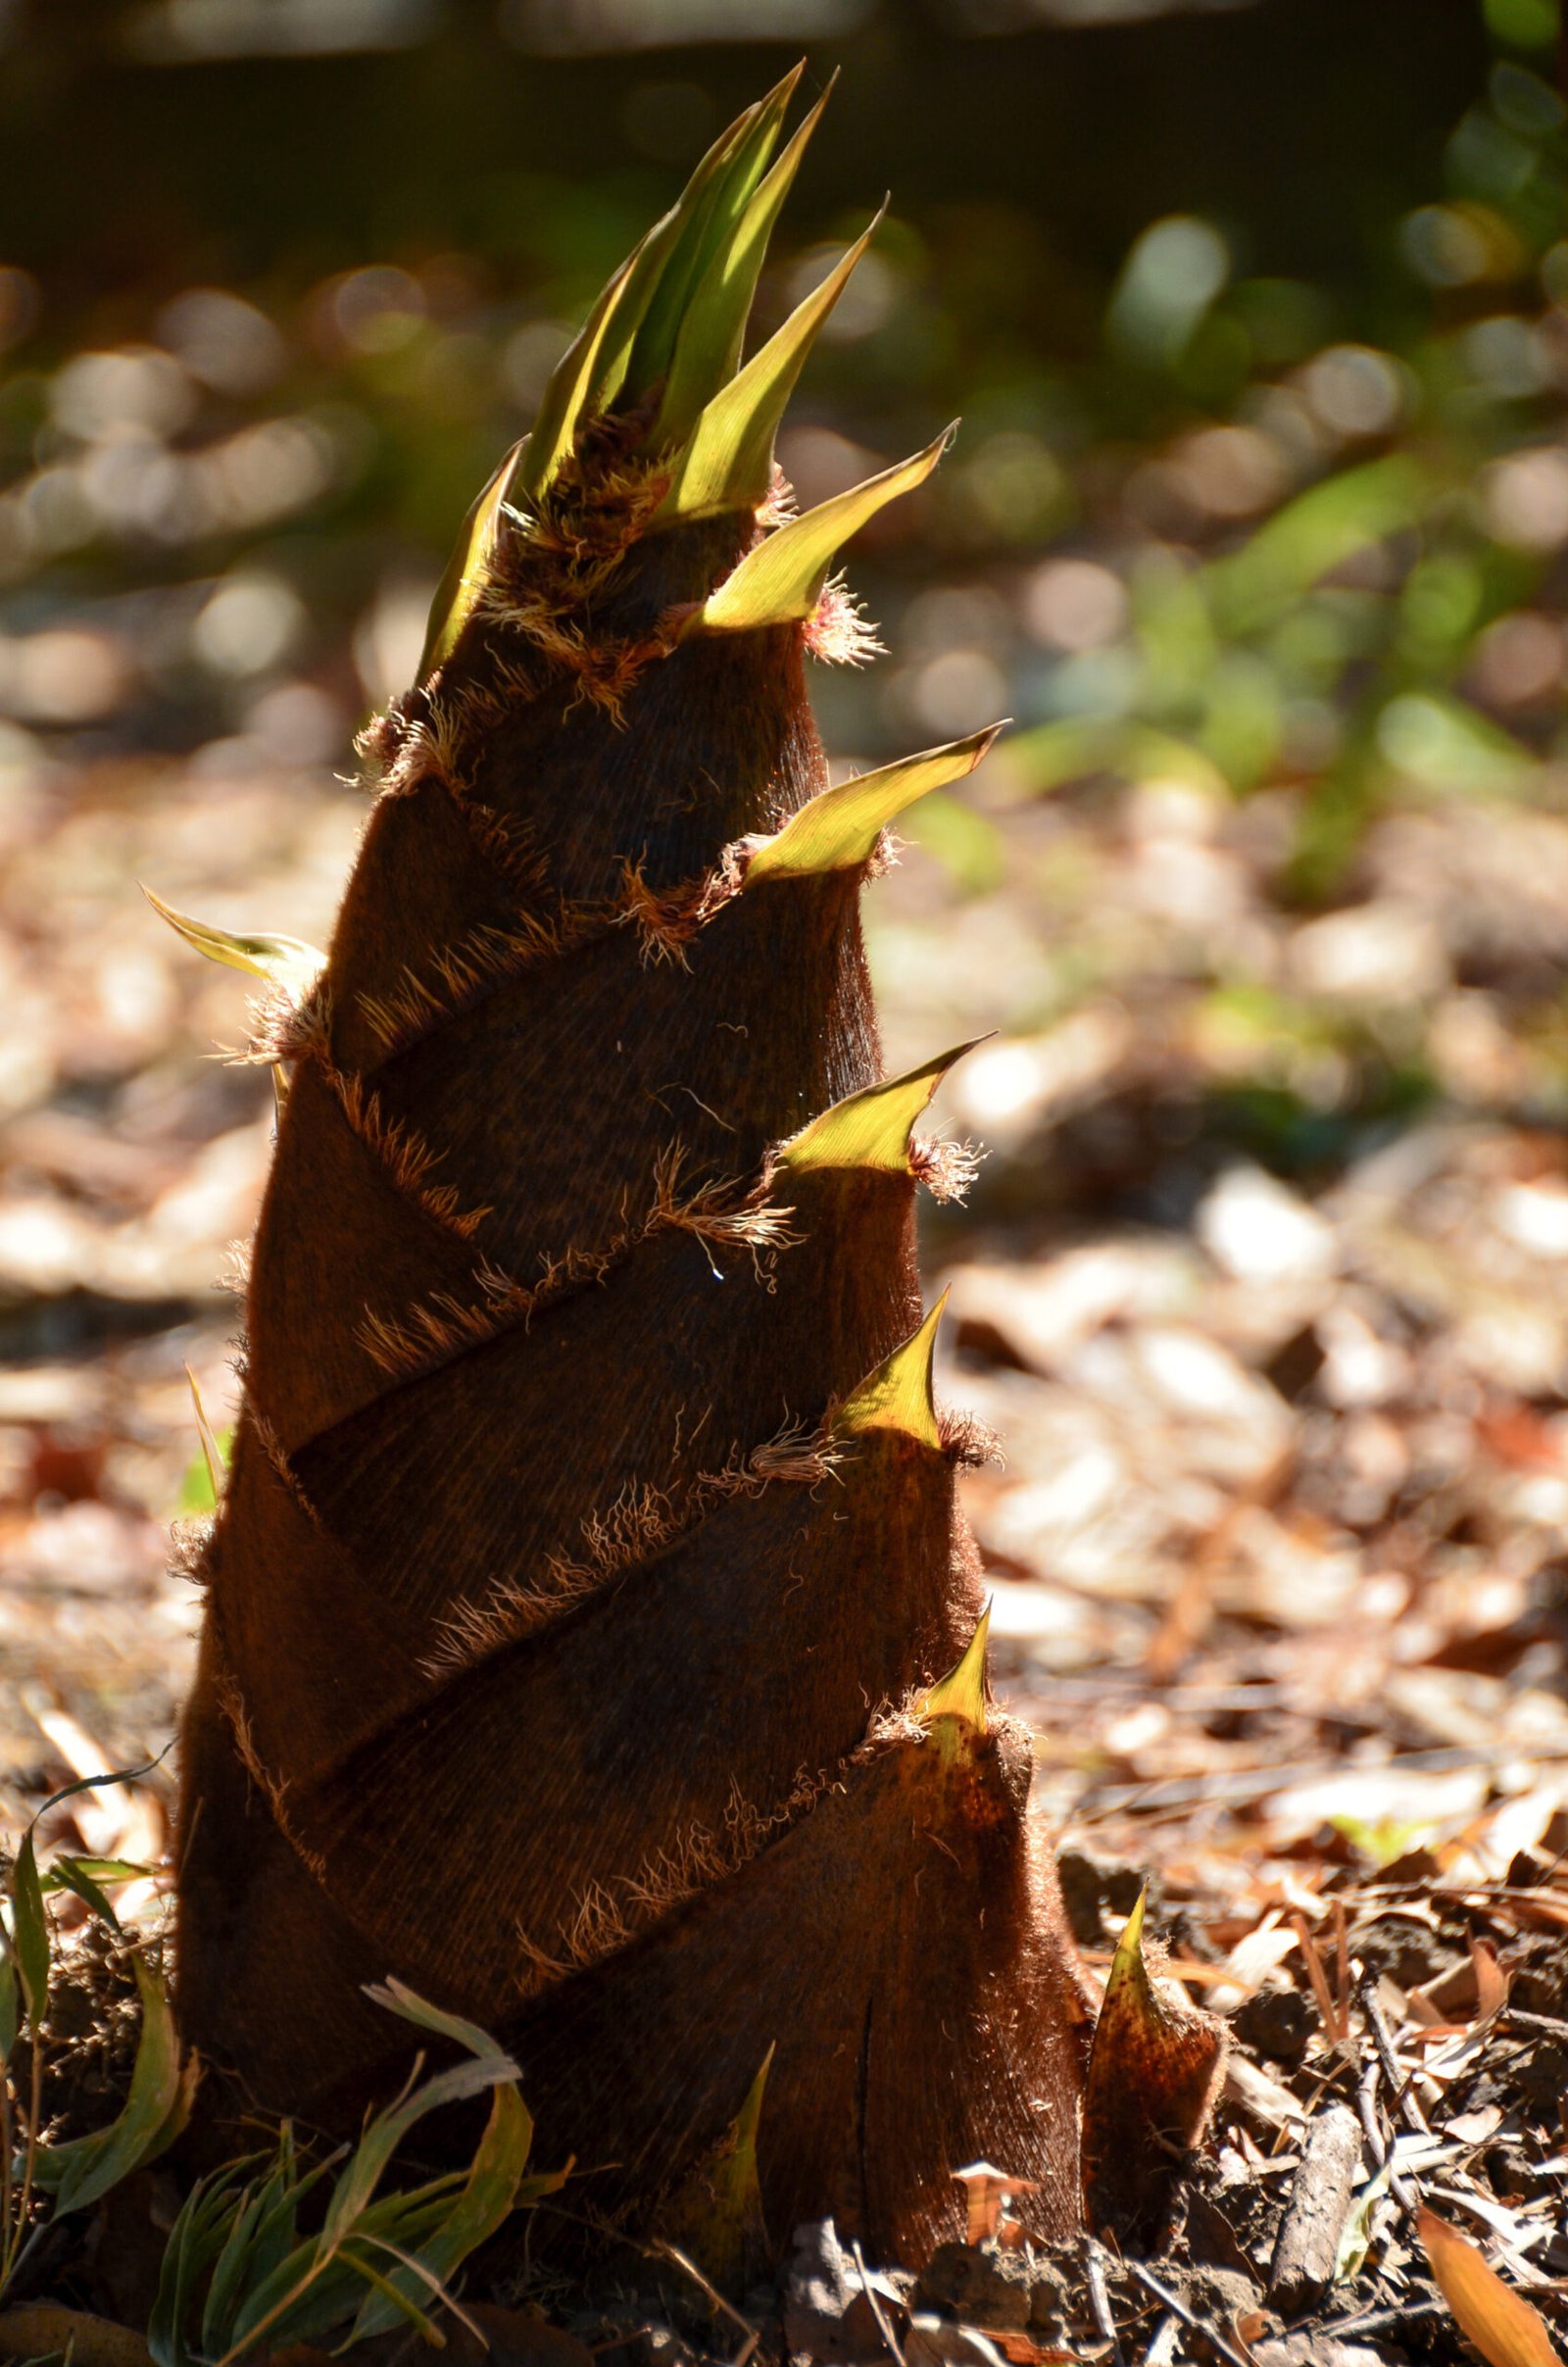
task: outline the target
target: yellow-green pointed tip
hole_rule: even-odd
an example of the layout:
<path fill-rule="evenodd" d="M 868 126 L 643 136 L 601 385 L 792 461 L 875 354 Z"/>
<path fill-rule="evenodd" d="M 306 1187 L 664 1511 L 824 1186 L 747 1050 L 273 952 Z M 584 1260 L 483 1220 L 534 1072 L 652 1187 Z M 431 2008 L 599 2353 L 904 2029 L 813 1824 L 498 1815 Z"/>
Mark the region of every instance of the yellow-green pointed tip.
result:
<path fill-rule="evenodd" d="M 933 1396 L 933 1368 L 936 1338 L 949 1294 L 946 1290 L 915 1332 L 850 1395 L 838 1410 L 834 1426 L 840 1434 L 852 1436 L 879 1429 L 899 1431 L 937 1453 L 941 1450 L 941 1439 Z"/>
<path fill-rule="evenodd" d="M 627 307 L 639 301 L 645 306 L 652 292 L 639 266 L 654 233 L 650 233 L 613 272 L 593 307 L 583 326 L 549 378 L 531 431 L 514 468 L 517 493 L 537 503 L 573 450 L 579 427 L 597 405 L 607 368 L 607 351 L 626 326 Z"/>
<path fill-rule="evenodd" d="M 908 1143 L 915 1123 L 951 1067 L 984 1038 L 976 1038 L 934 1057 L 911 1071 L 850 1096 L 829 1107 L 778 1150 L 778 1164 L 797 1174 L 815 1168 L 857 1169 L 909 1175 Z"/>
<path fill-rule="evenodd" d="M 695 431 L 709 407 L 738 370 L 748 320 L 773 230 L 829 97 L 825 91 L 752 194 L 729 233 L 711 257 L 680 321 L 673 357 L 650 443 L 653 449 L 673 450 Z M 696 515 L 697 486 L 712 474 L 722 429 L 750 418 L 763 398 L 751 376 L 746 398 L 725 407 L 697 445 L 684 453 L 677 474 L 682 490 L 665 503 L 669 515 Z M 780 410 L 789 390 L 786 386 L 777 403 Z"/>
<path fill-rule="evenodd" d="M 883 828 L 927 793 L 973 772 L 1006 725 L 1001 721 L 961 740 L 898 761 L 823 791 L 804 805 L 778 832 L 750 846 L 742 885 L 747 889 L 768 881 L 858 867 L 871 859 Z"/>
<path fill-rule="evenodd" d="M 433 599 L 425 640 L 415 680 L 421 688 L 452 653 L 480 597 L 493 557 L 503 507 L 510 497 L 529 440 L 525 437 L 512 446 L 470 509 Z"/>
<path fill-rule="evenodd" d="M 1146 1885 L 1140 1892 L 1118 1941 L 1106 1982 L 1105 1999 L 1130 1983 L 1147 1980 L 1147 1969 L 1144 1962 L 1142 1944 L 1148 1894 Z"/>
<path fill-rule="evenodd" d="M 923 451 L 777 527 L 743 559 L 707 601 L 693 611 L 685 626 L 686 633 L 750 630 L 808 618 L 816 607 L 839 548 L 893 500 L 916 488 L 932 474 L 956 433 L 956 422 Z"/>
<path fill-rule="evenodd" d="M 744 2100 L 733 2127 L 733 2139 L 737 2153 L 748 2153 L 754 2158 L 767 2080 L 776 2052 L 776 2041 L 771 2044 Z"/>
<path fill-rule="evenodd" d="M 656 523 L 760 506 L 771 485 L 774 441 L 788 402 L 821 326 L 831 313 L 885 217 L 885 204 L 863 233 L 766 343 L 707 404 L 674 465 L 669 487 Z M 813 125 L 825 98 L 801 129 L 804 134 Z"/>
<path fill-rule="evenodd" d="M 193 1403 L 198 1437 L 215 1505 L 221 1502 L 226 1474 L 226 1464 L 221 1446 L 207 1417 L 198 1383 L 190 1366 L 185 1364 L 185 1371 Z"/>
<path fill-rule="evenodd" d="M 970 1642 L 952 1670 L 928 1690 L 916 1713 L 923 1723 L 943 1718 L 960 1718 L 982 1736 L 986 1730 L 985 1668 L 992 1605 L 989 1598 Z"/>
<path fill-rule="evenodd" d="M 324 953 L 293 937 L 274 934 L 236 935 L 199 921 L 172 909 L 143 883 L 142 892 L 154 909 L 177 934 L 208 960 L 283 986 L 296 1000 L 308 991 L 326 962 Z"/>

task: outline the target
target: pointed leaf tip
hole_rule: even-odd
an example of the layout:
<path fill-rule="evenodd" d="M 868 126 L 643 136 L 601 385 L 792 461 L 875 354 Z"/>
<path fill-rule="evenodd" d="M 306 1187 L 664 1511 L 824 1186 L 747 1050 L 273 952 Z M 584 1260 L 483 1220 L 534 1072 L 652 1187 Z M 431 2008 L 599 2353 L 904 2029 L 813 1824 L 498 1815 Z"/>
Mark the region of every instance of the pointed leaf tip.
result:
<path fill-rule="evenodd" d="M 279 934 L 237 935 L 199 921 L 172 908 L 143 884 L 143 896 L 173 930 L 208 960 L 283 986 L 297 1001 L 308 991 L 327 960 L 324 953 L 293 937 Z"/>
<path fill-rule="evenodd" d="M 811 875 L 860 866 L 871 859 L 883 828 L 926 794 L 975 771 L 1006 724 L 1000 721 L 961 740 L 904 759 L 840 783 L 811 798 L 776 833 L 751 846 L 742 884 L 746 889 L 778 878 Z"/>
<path fill-rule="evenodd" d="M 673 448 L 692 432 L 704 408 L 738 369 L 747 323 L 772 232 L 830 93 L 824 92 L 745 204 L 728 234 L 713 252 L 681 319 L 666 385 L 650 442 L 656 448 Z M 788 80 L 784 103 L 793 92 L 800 69 Z"/>
<path fill-rule="evenodd" d="M 816 606 L 839 548 L 893 500 L 922 484 L 934 470 L 953 438 L 956 422 L 921 452 L 782 524 L 745 556 L 706 602 L 692 612 L 686 632 L 749 630 L 809 617 Z"/>
<path fill-rule="evenodd" d="M 885 1173 L 909 1175 L 908 1142 L 914 1125 L 949 1070 L 984 1037 L 945 1051 L 905 1075 L 872 1086 L 833 1104 L 779 1149 L 779 1164 L 797 1173 L 814 1169 L 864 1169 Z"/>
<path fill-rule="evenodd" d="M 886 216 L 885 204 L 862 233 L 781 326 L 707 404 L 691 427 L 690 437 L 674 466 L 670 487 L 659 515 L 661 522 L 760 506 L 770 489 L 775 437 L 789 401 L 821 327 L 833 310 Z"/>
<path fill-rule="evenodd" d="M 192 1399 L 199 1441 L 215 1506 L 221 1504 L 225 1485 L 227 1462 L 222 1446 L 207 1415 L 197 1380 L 190 1366 L 184 1367 Z"/>
<path fill-rule="evenodd" d="M 528 437 L 523 437 L 511 447 L 469 510 L 432 602 L 425 641 L 416 676 L 416 686 L 422 687 L 452 653 L 480 597 L 493 557 L 503 509 L 512 495 L 518 471 L 523 468 Z"/>
<path fill-rule="evenodd" d="M 843 1434 L 854 1435 L 880 1429 L 900 1431 L 935 1452 L 941 1452 L 941 1438 L 935 1410 L 932 1377 L 936 1338 L 949 1294 L 945 1291 L 914 1333 L 852 1393 L 839 1409 L 834 1427 Z"/>
<path fill-rule="evenodd" d="M 986 1657 L 993 1602 L 988 1599 L 970 1642 L 952 1670 L 928 1690 L 916 1713 L 923 1723 L 950 1716 L 963 1720 L 981 1736 L 986 1732 Z"/>

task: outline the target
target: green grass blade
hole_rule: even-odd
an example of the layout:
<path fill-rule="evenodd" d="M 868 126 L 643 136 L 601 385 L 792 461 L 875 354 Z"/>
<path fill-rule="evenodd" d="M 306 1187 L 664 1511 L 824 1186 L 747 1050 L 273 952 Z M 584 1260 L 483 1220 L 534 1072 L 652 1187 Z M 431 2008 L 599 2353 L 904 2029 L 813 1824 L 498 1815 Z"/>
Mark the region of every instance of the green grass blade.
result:
<path fill-rule="evenodd" d="M 749 888 L 778 879 L 815 875 L 837 869 L 858 867 L 871 859 L 883 828 L 920 798 L 974 771 L 1005 725 L 998 723 L 962 739 L 896 762 L 824 790 L 802 807 L 779 831 L 752 848 L 742 885 Z"/>
<path fill-rule="evenodd" d="M 391 2276 L 392 2293 L 368 2299 L 354 2325 L 352 2342 L 391 2329 L 393 2299 L 412 2300 L 416 2278 L 421 2276 L 439 2291 L 471 2253 L 501 2225 L 514 2206 L 532 2142 L 532 2121 L 514 2086 L 497 2088 L 487 2125 L 465 2184 L 435 2231 L 418 2244 L 411 2266 Z"/>
<path fill-rule="evenodd" d="M 10 1943 L 21 1984 L 22 1998 L 34 2033 L 46 2016 L 52 1948 L 35 1854 L 33 1824 L 28 1826 L 18 1850 L 12 1877 L 12 1919 Z"/>
<path fill-rule="evenodd" d="M 202 2276 L 221 2251 L 241 2200 L 237 2188 L 240 2167 L 236 2165 L 196 2183 L 183 2203 L 167 2242 L 160 2269 L 158 2288 L 147 2330 L 147 2344 L 157 2367 L 190 2367 L 192 2355 L 186 2341 L 186 2330 Z"/>
<path fill-rule="evenodd" d="M 841 546 L 891 501 L 921 484 L 931 475 L 952 438 L 952 427 L 922 452 L 785 523 L 750 552 L 692 616 L 688 632 L 750 630 L 809 616 L 817 604 L 834 559 Z"/>
<path fill-rule="evenodd" d="M 128 2096 L 120 2115 L 105 2129 L 58 2146 L 39 2148 L 38 2185 L 54 2194 L 56 2216 L 87 2207 L 170 2143 L 183 2125 L 194 2091 L 193 2079 L 181 2073 L 178 2044 L 172 2009 L 161 1983 L 137 1956 L 132 1962 L 141 2002 L 142 2024 Z"/>
<path fill-rule="evenodd" d="M 465 2062 L 435 2076 L 398 2104 L 374 2117 L 334 2188 L 323 2230 L 323 2240 L 334 2245 L 346 2237 L 368 2204 L 379 2180 L 403 2137 L 421 2117 L 450 2103 L 460 2101 L 517 2075 L 515 2064 L 498 2050 L 495 2057 Z"/>
<path fill-rule="evenodd" d="M 819 284 L 728 384 L 721 387 L 701 413 L 677 461 L 669 491 L 657 517 L 662 520 L 758 506 L 769 492 L 776 431 L 816 336 L 884 219 L 885 207 Z"/>
<path fill-rule="evenodd" d="M 190 1366 L 185 1368 L 193 1403 L 199 1442 L 215 1506 L 222 1499 L 228 1459 L 206 1415 L 198 1384 Z"/>

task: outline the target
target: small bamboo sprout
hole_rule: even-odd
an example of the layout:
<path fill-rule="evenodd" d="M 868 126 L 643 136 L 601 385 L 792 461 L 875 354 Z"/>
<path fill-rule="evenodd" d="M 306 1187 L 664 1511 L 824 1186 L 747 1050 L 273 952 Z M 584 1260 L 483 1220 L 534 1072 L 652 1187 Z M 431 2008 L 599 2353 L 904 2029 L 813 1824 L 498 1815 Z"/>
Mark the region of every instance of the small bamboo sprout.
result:
<path fill-rule="evenodd" d="M 208 1611 L 183 1742 L 178 2003 L 188 2041 L 233 2077 L 227 2095 L 348 2130 L 403 2077 L 395 2030 L 364 1993 L 391 1976 L 494 2033 L 521 2065 L 541 2158 L 584 2162 L 576 2219 L 677 2227 L 694 2193 L 715 2194 L 725 2262 L 828 2212 L 871 2253 L 895 2258 L 964 2227 L 955 2164 L 1001 2162 L 1042 2237 L 1075 2228 L 1082 2006 L 1049 1859 L 1027 1818 L 1030 1738 L 986 1703 L 983 1588 L 955 1492 L 966 1432 L 938 1413 L 913 1244 L 916 1192 L 961 1190 L 971 1155 L 914 1131 L 956 1050 L 885 1081 L 859 935 L 858 901 L 899 814 L 981 762 L 994 729 L 831 786 L 805 689 L 806 654 L 858 659 L 872 645 L 832 571 L 845 542 L 936 468 L 950 435 L 797 518 L 772 456 L 783 406 L 876 222 L 749 361 L 743 334 L 766 245 L 820 108 L 778 149 L 797 73 L 733 124 L 608 286 L 466 520 L 436 599 L 416 682 L 364 737 L 378 794 L 325 960 L 286 939 L 236 938 L 165 913 L 197 950 L 263 974 L 272 995 L 257 1049 L 290 1077 L 251 1269 L 245 1397 L 206 1568 Z"/>

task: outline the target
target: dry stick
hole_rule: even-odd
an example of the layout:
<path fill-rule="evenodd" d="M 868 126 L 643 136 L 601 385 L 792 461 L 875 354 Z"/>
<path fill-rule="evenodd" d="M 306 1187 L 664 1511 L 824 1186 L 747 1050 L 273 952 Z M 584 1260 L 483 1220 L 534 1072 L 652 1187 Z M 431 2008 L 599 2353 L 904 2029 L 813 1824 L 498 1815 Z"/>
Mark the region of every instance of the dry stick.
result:
<path fill-rule="evenodd" d="M 855 2240 L 851 2247 L 860 2278 L 862 2292 L 867 2300 L 879 2333 L 898 2367 L 906 2367 L 905 2355 L 882 2307 L 881 2298 L 873 2290 L 859 2242 Z"/>
<path fill-rule="evenodd" d="M 1377 2118 L 1376 2092 L 1381 2074 L 1380 2062 L 1375 2054 L 1367 2063 L 1357 2091 L 1358 2111 L 1376 2166 L 1381 2172 L 1388 2163 L 1390 2148 L 1384 2138 Z M 1419 2206 L 1419 2199 L 1414 2191 L 1401 2176 L 1391 2168 L 1389 2172 L 1389 2187 L 1400 2208 L 1413 2217 Z"/>
<path fill-rule="evenodd" d="M 1405 2075 L 1398 2062 L 1390 2033 L 1375 1995 L 1378 1975 L 1371 1966 L 1364 1968 L 1357 1983 L 1356 1993 L 1396 2104 L 1407 2126 L 1416 2135 L 1431 2136 L 1431 2130 L 1410 2084 L 1414 2074 Z"/>
<path fill-rule="evenodd" d="M 1113 2367 L 1126 2367 L 1110 2306 L 1102 2252 L 1093 2235 L 1086 2233 L 1082 2241 L 1082 2258 L 1091 2309 L 1100 2338 L 1109 2343 Z"/>
<path fill-rule="evenodd" d="M 675 2245 L 660 2238 L 649 2247 L 656 2253 L 663 2256 L 677 2266 L 695 2283 L 711 2304 L 741 2328 L 748 2338 L 729 2367 L 747 2367 L 761 2339 L 760 2330 L 756 2328 L 724 2297 L 687 2255 Z"/>
<path fill-rule="evenodd" d="M 1173 2311 L 1167 2310 L 1159 2320 L 1144 2355 L 1141 2367 L 1169 2367 L 1180 2332 L 1181 2321 Z"/>
<path fill-rule="evenodd" d="M 1321 2300 L 1333 2281 L 1342 2233 L 1350 2208 L 1351 2194 L 1361 2156 L 1362 2131 L 1355 2112 L 1335 2103 L 1314 2119 L 1308 2129 L 1287 2207 L 1280 2226 L 1269 2272 L 1269 2299 L 1287 2317 L 1298 2315 Z"/>
<path fill-rule="evenodd" d="M 1191 2330 L 1199 2334 L 1230 2367 L 1250 2367 L 1250 2361 L 1211 2325 L 1189 2307 L 1178 2295 L 1142 2263 L 1134 2259 L 1124 2257 L 1123 2264 L 1168 2311 L 1172 2312 Z"/>

